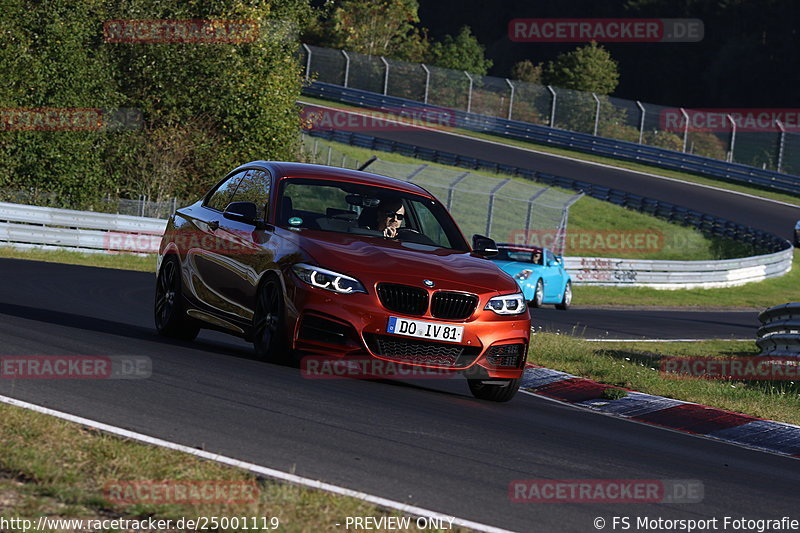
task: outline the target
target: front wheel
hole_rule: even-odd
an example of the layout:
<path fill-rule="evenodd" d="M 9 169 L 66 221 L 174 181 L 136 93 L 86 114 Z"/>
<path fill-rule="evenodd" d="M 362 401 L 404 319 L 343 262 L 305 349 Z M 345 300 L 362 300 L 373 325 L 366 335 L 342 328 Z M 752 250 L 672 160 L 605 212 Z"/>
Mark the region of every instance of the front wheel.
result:
<path fill-rule="evenodd" d="M 257 358 L 264 361 L 283 363 L 290 360 L 287 340 L 285 334 L 285 317 L 282 287 L 278 279 L 271 277 L 262 284 L 258 292 L 253 321 L 253 342 Z"/>
<path fill-rule="evenodd" d="M 542 279 L 538 279 L 536 285 L 535 290 L 533 296 L 529 303 L 531 307 L 537 308 L 541 307 L 543 301 L 544 295 L 544 288 Z"/>
<path fill-rule="evenodd" d="M 487 379 L 468 379 L 469 388 L 474 397 L 483 400 L 499 402 L 506 402 L 510 400 L 515 396 L 519 389 L 521 379 L 499 379 L 495 380 Z"/>
<path fill-rule="evenodd" d="M 154 317 L 157 331 L 160 335 L 183 340 L 193 340 L 198 334 L 200 329 L 197 323 L 186 315 L 186 310 L 182 295 L 182 285 L 179 259 L 174 255 L 167 255 L 163 261 L 157 277 L 155 296 Z"/>
<path fill-rule="evenodd" d="M 571 282 L 568 281 L 565 286 L 564 293 L 561 303 L 556 304 L 556 308 L 562 310 L 566 310 L 570 307 L 572 299 L 572 295 Z"/>

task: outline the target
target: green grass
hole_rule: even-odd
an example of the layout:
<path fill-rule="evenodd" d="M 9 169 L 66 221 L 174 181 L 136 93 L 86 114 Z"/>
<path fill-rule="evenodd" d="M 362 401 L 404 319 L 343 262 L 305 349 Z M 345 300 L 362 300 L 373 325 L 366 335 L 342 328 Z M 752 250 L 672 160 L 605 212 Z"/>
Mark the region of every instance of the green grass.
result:
<path fill-rule="evenodd" d="M 277 517 L 280 521 L 279 531 L 296 532 L 341 531 L 346 516 L 400 516 L 397 512 L 389 511 L 353 498 L 256 477 L 250 473 L 175 451 L 142 444 L 98 432 L 76 424 L 16 407 L 0 404 L 0 492 L 0 517 L 34 519 L 34 524 L 38 517 L 99 519 L 108 518 L 144 519 L 148 517 L 177 520 L 183 517 Z M 112 500 L 104 487 L 108 484 L 122 481 L 195 482 L 203 483 L 234 482 L 255 485 L 254 498 L 245 498 L 249 502 L 232 504 L 216 503 L 176 504 L 172 503 L 119 503 Z M 249 528 L 228 528 L 223 531 L 255 531 Z M 456 531 L 470 531 L 457 527 Z"/>
<path fill-rule="evenodd" d="M 758 417 L 800 425 L 800 381 L 735 381 L 709 380 L 692 377 L 666 377 L 660 370 L 661 358 L 666 357 L 695 357 L 726 358 L 755 356 L 759 353 L 754 341 L 730 341 L 714 340 L 679 343 L 647 343 L 591 342 L 565 335 L 538 332 L 533 335 L 528 358 L 529 362 L 590 379 L 613 386 L 711 406 Z M 621 395 L 612 393 L 608 399 Z"/>
<path fill-rule="evenodd" d="M 7 258 L 31 260 L 47 262 L 98 267 L 151 272 L 155 272 L 156 264 L 156 255 L 144 256 L 130 254 L 83 253 L 78 252 L 59 250 L 25 249 L 18 249 L 6 246 L 0 246 L 0 258 Z"/>
<path fill-rule="evenodd" d="M 795 205 L 800 205 L 800 196 L 787 193 L 783 193 L 744 184 L 716 179 L 689 173 L 670 170 L 635 162 L 631 162 L 553 147 L 546 145 L 512 139 L 491 134 L 475 132 L 470 130 L 448 128 L 448 130 L 463 135 L 483 139 L 551 154 L 564 156 L 576 159 L 600 163 L 616 167 L 672 178 L 684 181 L 706 185 L 789 203 Z M 343 109 L 348 109 L 364 111 L 364 108 L 353 107 L 337 102 L 304 96 L 301 101 Z"/>
<path fill-rule="evenodd" d="M 568 233 L 576 239 L 569 241 L 565 255 L 672 260 L 698 260 L 732 258 L 749 255 L 743 247 L 732 241 L 721 238 L 709 238 L 694 229 L 676 224 L 596 199 L 584 196 L 570 207 Z M 377 153 L 371 150 L 316 138 L 306 143 L 310 155 L 315 142 L 319 152 L 326 156 L 328 147 L 333 147 L 332 164 L 341 165 L 342 155 L 346 157 L 345 164 L 350 167 L 356 166 L 356 162 L 363 162 Z M 627 234 L 640 235 L 644 243 L 650 237 L 658 243 L 654 247 L 643 245 L 634 247 L 627 251 L 610 247 L 608 237 Z M 421 164 L 420 160 L 395 153 L 377 152 L 378 157 L 384 161 L 417 166 Z M 490 179 L 509 178 L 509 176 L 480 171 L 473 173 Z M 466 221 L 456 215 L 458 225 L 473 227 L 472 220 Z M 588 247 L 581 245 L 581 236 L 587 237 L 591 243 Z M 454 168 L 425 161 L 429 166 L 448 169 Z M 511 178 L 521 183 L 531 184 L 530 180 L 519 177 Z M 476 210 L 474 216 L 485 220 L 485 213 Z M 573 250 L 569 248 L 570 242 L 574 242 L 579 248 Z M 562 191 L 573 195 L 574 191 Z M 488 183 L 485 188 L 492 189 Z M 524 214 L 519 216 L 524 220 Z"/>

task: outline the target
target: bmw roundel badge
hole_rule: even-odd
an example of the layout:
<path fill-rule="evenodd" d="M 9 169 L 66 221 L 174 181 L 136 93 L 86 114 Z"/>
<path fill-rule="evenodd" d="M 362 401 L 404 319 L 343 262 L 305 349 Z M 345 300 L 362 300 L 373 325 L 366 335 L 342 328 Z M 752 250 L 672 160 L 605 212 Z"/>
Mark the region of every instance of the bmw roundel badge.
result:
<path fill-rule="evenodd" d="M 435 283 L 433 281 L 426 279 L 424 280 L 423 281 L 424 285 L 425 285 L 428 287 L 434 287 Z"/>

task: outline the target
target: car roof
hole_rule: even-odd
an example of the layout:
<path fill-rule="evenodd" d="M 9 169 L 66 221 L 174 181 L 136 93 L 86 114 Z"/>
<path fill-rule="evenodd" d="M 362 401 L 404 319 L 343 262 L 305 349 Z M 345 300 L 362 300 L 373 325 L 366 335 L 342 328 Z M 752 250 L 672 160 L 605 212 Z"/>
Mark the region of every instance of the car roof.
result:
<path fill-rule="evenodd" d="M 262 166 L 268 168 L 279 177 L 314 178 L 323 178 L 336 179 L 349 182 L 387 187 L 410 193 L 423 195 L 430 198 L 431 194 L 421 187 L 402 180 L 368 172 L 314 164 L 290 162 L 260 161 L 255 161 L 241 166 Z"/>

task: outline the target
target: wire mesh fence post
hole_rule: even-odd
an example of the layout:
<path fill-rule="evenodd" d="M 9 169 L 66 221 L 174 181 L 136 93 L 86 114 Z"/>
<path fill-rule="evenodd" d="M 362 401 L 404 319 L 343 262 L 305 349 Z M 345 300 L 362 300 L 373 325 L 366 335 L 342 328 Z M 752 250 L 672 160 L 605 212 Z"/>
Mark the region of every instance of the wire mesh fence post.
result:
<path fill-rule="evenodd" d="M 332 150 L 332 146 L 329 146 L 328 149 L 327 160 L 326 165 L 329 166 L 331 165 Z"/>
<path fill-rule="evenodd" d="M 312 52 L 310 48 L 307 44 L 303 43 L 302 44 L 307 56 L 306 60 L 305 77 L 306 81 L 310 79 L 310 72 L 311 64 Z"/>
<path fill-rule="evenodd" d="M 599 122 L 600 108 L 601 104 L 600 100 L 597 95 L 593 91 L 592 95 L 596 103 L 595 115 L 593 135 L 597 137 Z"/>
<path fill-rule="evenodd" d="M 406 177 L 406 181 L 411 182 L 415 176 L 416 176 L 420 173 L 426 168 L 429 166 L 426 164 L 421 164 L 418 168 L 414 170 L 411 174 Z"/>
<path fill-rule="evenodd" d="M 512 119 L 512 112 L 513 108 L 515 91 L 515 87 L 508 78 L 504 79 L 510 88 L 509 104 L 508 107 L 507 119 L 510 120 Z"/>
<path fill-rule="evenodd" d="M 386 95 L 388 94 L 389 71 L 390 67 L 388 61 L 382 56 L 380 58 L 384 65 L 385 69 L 384 73 L 384 77 L 383 94 Z"/>
<path fill-rule="evenodd" d="M 468 113 L 471 112 L 472 97 L 473 89 L 473 79 L 471 75 L 466 71 L 464 71 L 464 73 L 468 79 L 469 81 L 468 95 L 467 104 L 467 108 L 466 110 Z"/>
<path fill-rule="evenodd" d="M 350 62 L 350 58 L 346 51 L 345 50 L 341 50 L 342 55 L 344 56 L 346 61 L 345 65 L 344 76 L 344 81 L 343 85 L 346 89 L 348 86 L 349 74 Z"/>
<path fill-rule="evenodd" d="M 524 242 L 521 244 L 526 244 L 529 242 L 530 232 L 530 228 L 532 216 L 533 207 L 535 202 L 537 198 L 549 190 L 550 190 L 549 186 L 548 188 L 544 188 L 538 191 L 529 198 L 528 203 L 525 226 Z"/>
<path fill-rule="evenodd" d="M 460 175 L 448 185 L 448 191 L 446 205 L 448 211 L 451 210 L 454 191 L 455 188 L 458 184 L 460 182 L 468 176 L 470 175 L 470 172 L 465 172 Z"/>
<path fill-rule="evenodd" d="M 512 180 L 508 179 L 504 179 L 490 191 L 489 196 L 487 215 L 487 222 L 485 235 L 489 238 L 491 234 L 491 230 L 493 215 L 493 210 L 495 194 L 506 184 Z"/>
<path fill-rule="evenodd" d="M 645 119 L 646 112 L 644 106 L 641 102 L 637 100 L 636 103 L 640 110 L 640 114 L 639 135 L 638 144 L 642 144 Z"/>
<path fill-rule="evenodd" d="M 777 172 L 782 172 L 782 168 L 784 152 L 785 140 L 785 129 L 783 125 L 780 121 L 776 119 L 775 122 L 780 131 L 778 142 L 777 167 Z"/>
<path fill-rule="evenodd" d="M 728 162 L 732 162 L 734 157 L 734 153 L 736 136 L 736 124 L 734 120 L 730 114 L 727 114 L 726 117 L 730 121 L 731 127 L 730 148 L 727 159 Z"/>
<path fill-rule="evenodd" d="M 688 136 L 689 122 L 689 116 L 687 112 L 686 112 L 684 108 L 680 108 L 680 112 L 682 113 L 684 120 L 683 143 L 682 150 L 685 154 L 687 147 Z"/>
<path fill-rule="evenodd" d="M 424 93 L 424 103 L 427 104 L 428 102 L 430 82 L 431 74 L 429 69 L 424 63 L 420 64 L 420 65 L 426 74 L 425 88 Z"/>
<path fill-rule="evenodd" d="M 554 89 L 550 85 L 546 85 L 547 88 L 552 95 L 551 108 L 549 124 L 550 127 L 555 127 L 554 123 L 556 107 L 557 95 Z"/>

